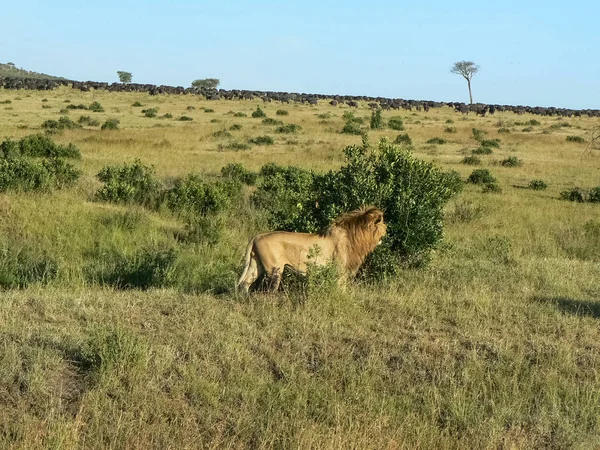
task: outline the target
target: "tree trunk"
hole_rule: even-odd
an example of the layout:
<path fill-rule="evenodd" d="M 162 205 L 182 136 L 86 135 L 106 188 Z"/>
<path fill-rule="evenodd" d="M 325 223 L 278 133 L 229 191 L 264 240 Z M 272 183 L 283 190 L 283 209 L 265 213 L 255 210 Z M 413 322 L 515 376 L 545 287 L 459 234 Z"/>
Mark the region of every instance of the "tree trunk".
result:
<path fill-rule="evenodd" d="M 470 100 L 470 104 L 473 104 L 473 101 L 471 89 L 471 84 L 470 79 L 467 78 L 469 92 Z"/>

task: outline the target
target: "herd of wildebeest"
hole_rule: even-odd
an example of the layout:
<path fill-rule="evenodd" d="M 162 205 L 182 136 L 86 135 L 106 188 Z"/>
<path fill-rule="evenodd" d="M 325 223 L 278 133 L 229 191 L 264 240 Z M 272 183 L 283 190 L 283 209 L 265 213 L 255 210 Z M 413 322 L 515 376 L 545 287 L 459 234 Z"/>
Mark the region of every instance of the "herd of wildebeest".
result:
<path fill-rule="evenodd" d="M 358 107 L 358 101 L 367 102 L 370 108 L 374 109 L 381 108 L 386 110 L 397 109 L 427 111 L 431 108 L 444 107 L 451 107 L 464 114 L 471 112 L 483 116 L 497 112 L 511 111 L 517 114 L 528 113 L 545 116 L 577 117 L 581 116 L 600 117 L 600 109 L 585 109 L 581 110 L 551 107 L 540 107 L 503 105 L 495 104 L 467 104 L 459 102 L 440 102 L 424 100 L 407 100 L 399 98 L 297 93 L 233 89 L 231 90 L 219 89 L 189 88 L 161 85 L 129 83 L 114 83 L 86 81 L 76 81 L 64 79 L 48 79 L 26 78 L 0 77 L 0 87 L 7 89 L 49 90 L 62 86 L 70 86 L 81 91 L 102 90 L 113 92 L 143 92 L 151 95 L 166 94 L 182 95 L 186 94 L 203 96 L 208 100 L 218 100 L 222 99 L 233 100 L 245 99 L 249 100 L 260 99 L 265 102 L 277 101 L 283 103 L 290 103 L 294 102 L 315 105 L 322 100 L 328 100 L 332 106 L 345 105 L 352 107 Z"/>

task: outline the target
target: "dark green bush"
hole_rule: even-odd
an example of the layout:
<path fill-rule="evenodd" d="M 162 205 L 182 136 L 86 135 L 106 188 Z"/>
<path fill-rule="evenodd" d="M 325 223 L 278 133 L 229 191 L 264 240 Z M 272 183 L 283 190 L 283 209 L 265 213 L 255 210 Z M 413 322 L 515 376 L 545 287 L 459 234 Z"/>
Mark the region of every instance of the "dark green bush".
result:
<path fill-rule="evenodd" d="M 48 133 L 56 133 L 61 131 L 65 129 L 70 129 L 81 128 L 81 125 L 74 122 L 69 118 L 63 115 L 58 121 L 50 119 L 42 123 L 41 127 L 45 129 Z"/>
<path fill-rule="evenodd" d="M 34 252 L 31 248 L 16 244 L 8 245 L 4 244 L 0 244 L 0 289 L 21 289 L 34 284 L 46 284 L 56 278 L 58 271 L 58 265 L 56 261 L 44 253 L 40 253 Z"/>
<path fill-rule="evenodd" d="M 487 193 L 500 193 L 502 190 L 500 186 L 497 182 L 488 182 L 490 183 L 485 183 L 483 187 L 482 192 Z"/>
<path fill-rule="evenodd" d="M 472 149 L 472 154 L 477 155 L 483 155 L 492 154 L 493 152 L 493 150 L 489 147 L 484 147 L 482 146 L 478 148 L 473 150 Z"/>
<path fill-rule="evenodd" d="M 93 112 L 104 112 L 104 109 L 100 103 L 96 101 L 94 101 L 89 105 L 88 109 Z"/>
<path fill-rule="evenodd" d="M 475 169 L 470 175 L 467 181 L 470 183 L 477 184 L 496 183 L 496 178 L 492 175 L 488 169 Z"/>
<path fill-rule="evenodd" d="M 534 119 L 532 119 L 528 121 L 527 124 L 531 126 L 537 126 L 542 124 L 538 121 L 539 120 Z"/>
<path fill-rule="evenodd" d="M 235 117 L 247 117 L 247 114 L 246 114 L 242 112 L 237 112 L 232 115 Z"/>
<path fill-rule="evenodd" d="M 457 131 L 456 127 L 446 127 L 444 130 L 444 132 L 449 133 L 457 133 Z"/>
<path fill-rule="evenodd" d="M 142 107 L 143 105 L 138 101 L 135 102 L 130 106 L 135 107 Z"/>
<path fill-rule="evenodd" d="M 252 113 L 252 117 L 255 118 L 262 118 L 266 117 L 266 114 L 264 112 L 260 107 L 261 106 L 257 106 L 256 110 Z"/>
<path fill-rule="evenodd" d="M 219 130 L 215 132 L 213 132 L 212 136 L 217 139 L 226 139 L 232 137 L 232 134 L 226 130 Z"/>
<path fill-rule="evenodd" d="M 357 135 L 361 135 L 362 131 L 359 124 L 356 122 L 347 121 L 341 131 L 341 133 L 348 134 Z"/>
<path fill-rule="evenodd" d="M 87 110 L 88 108 L 88 107 L 82 104 L 77 105 L 71 104 L 70 104 L 66 106 L 66 109 L 76 110 L 74 109 Z"/>
<path fill-rule="evenodd" d="M 104 130 L 118 130 L 119 128 L 119 123 L 120 123 L 119 119 L 108 119 L 102 124 L 101 129 Z"/>
<path fill-rule="evenodd" d="M 388 120 L 388 127 L 393 130 L 400 131 L 404 130 L 402 117 L 393 117 Z"/>
<path fill-rule="evenodd" d="M 528 186 L 529 189 L 536 190 L 544 190 L 549 186 L 542 180 L 537 179 L 535 180 L 531 180 Z"/>
<path fill-rule="evenodd" d="M 206 113 L 214 113 L 214 109 L 209 108 L 205 108 L 204 111 Z"/>
<path fill-rule="evenodd" d="M 397 136 L 394 142 L 394 143 L 402 145 L 411 146 L 412 144 L 412 140 L 409 135 L 406 132 L 405 134 L 401 134 Z"/>
<path fill-rule="evenodd" d="M 471 165 L 477 165 L 481 164 L 481 159 L 476 156 L 467 156 L 466 158 L 465 156 L 461 162 L 464 164 Z"/>
<path fill-rule="evenodd" d="M 560 197 L 561 199 L 580 203 L 583 203 L 585 199 L 584 198 L 584 193 L 581 189 L 576 187 L 571 189 L 565 190 L 560 193 Z"/>
<path fill-rule="evenodd" d="M 517 167 L 522 165 L 523 164 L 522 160 L 518 158 L 515 156 L 511 156 L 501 161 L 501 165 L 505 167 Z"/>
<path fill-rule="evenodd" d="M 533 131 L 533 128 L 531 127 L 526 127 L 521 130 L 523 132 L 529 132 Z"/>
<path fill-rule="evenodd" d="M 507 134 L 510 133 L 510 129 L 505 127 L 501 127 L 503 128 L 498 129 L 498 133 L 503 133 Z"/>
<path fill-rule="evenodd" d="M 378 110 L 373 111 L 371 115 L 370 124 L 370 128 L 373 129 L 379 129 L 383 128 L 384 125 L 382 117 L 382 113 L 381 109 L 376 109 Z"/>
<path fill-rule="evenodd" d="M 472 128 L 472 133 L 475 140 L 480 141 L 482 140 L 487 133 L 486 131 L 475 128 Z"/>
<path fill-rule="evenodd" d="M 274 130 L 278 133 L 290 134 L 294 134 L 300 130 L 301 128 L 299 125 L 295 124 L 288 124 L 279 127 Z"/>
<path fill-rule="evenodd" d="M 262 120 L 262 124 L 265 125 L 283 125 L 283 123 L 282 121 L 271 118 L 265 118 Z"/>
<path fill-rule="evenodd" d="M 445 139 L 437 137 L 433 138 L 432 138 L 425 142 L 428 144 L 444 144 L 448 142 Z"/>
<path fill-rule="evenodd" d="M 192 111 L 196 109 L 194 106 L 187 106 L 187 108 L 185 108 L 189 111 Z"/>
<path fill-rule="evenodd" d="M 249 144 L 237 142 L 233 142 L 228 144 L 223 148 L 225 148 L 229 150 L 247 150 L 251 148 Z"/>
<path fill-rule="evenodd" d="M 264 136 L 259 136 L 254 138 L 250 138 L 248 142 L 257 145 L 273 145 L 274 143 L 274 139 L 270 136 L 266 135 Z"/>
<path fill-rule="evenodd" d="M 345 122 L 352 122 L 361 125 L 365 122 L 364 121 L 361 117 L 355 117 L 354 112 L 352 111 L 347 111 L 343 113 L 342 118 Z"/>
<path fill-rule="evenodd" d="M 153 208 L 157 207 L 160 201 L 161 195 L 162 183 L 158 180 L 154 178 L 155 171 L 153 167 L 144 165 L 139 159 L 133 163 L 120 166 L 106 166 L 97 174 L 97 178 L 105 184 L 97 192 L 98 199 L 114 203 L 134 203 Z"/>
<path fill-rule="evenodd" d="M 193 121 L 193 118 L 188 116 L 183 115 L 178 118 L 179 121 Z"/>
<path fill-rule="evenodd" d="M 166 113 L 159 117 L 162 119 L 169 119 L 173 118 L 173 115 L 170 113 Z"/>
<path fill-rule="evenodd" d="M 289 112 L 288 111 L 279 109 L 279 110 L 276 111 L 276 115 L 289 115 Z"/>
<path fill-rule="evenodd" d="M 54 158 L 38 161 L 34 161 L 24 158 L 16 157 L 18 158 L 0 159 L 0 193 L 8 190 L 27 191 L 41 191 L 70 186 L 80 177 L 81 173 L 70 164 L 58 158 Z"/>
<path fill-rule="evenodd" d="M 318 174 L 295 167 L 281 167 L 271 163 L 260 169 L 264 179 L 252 198 L 256 206 L 267 209 L 271 228 L 292 231 L 316 232 L 326 227 L 340 214 L 366 204 L 373 204 L 385 211 L 385 219 L 388 225 L 388 235 L 367 264 L 366 270 L 370 276 L 384 276 L 397 270 L 401 262 L 424 262 L 429 250 L 438 243 L 442 235 L 443 207 L 447 200 L 462 187 L 462 182 L 456 173 L 444 173 L 430 163 L 415 159 L 410 152 L 383 139 L 375 149 L 369 148 L 364 142 L 362 146 L 349 146 L 345 150 L 346 165 L 340 169 L 323 174 Z"/>
<path fill-rule="evenodd" d="M 591 189 L 588 196 L 588 202 L 595 203 L 600 203 L 600 186 L 598 186 Z"/>
<path fill-rule="evenodd" d="M 176 180 L 173 187 L 167 191 L 165 196 L 167 205 L 172 211 L 182 214 L 204 215 L 219 212 L 223 210 L 229 205 L 232 198 L 241 193 L 241 185 L 238 181 L 229 180 L 210 183 L 205 181 L 202 176 L 195 174 L 188 174 L 187 176 Z"/>
<path fill-rule="evenodd" d="M 49 137 L 39 134 L 23 137 L 18 141 L 6 140 L 0 144 L 0 149 L 5 158 L 20 156 L 37 157 L 54 157 L 81 158 L 80 150 L 73 144 L 63 145 L 55 144 Z"/>
<path fill-rule="evenodd" d="M 78 123 L 81 125 L 93 126 L 97 126 L 101 124 L 96 120 L 89 116 L 80 116 L 79 120 L 78 118 Z"/>
<path fill-rule="evenodd" d="M 157 115 L 158 109 L 156 108 L 149 108 L 141 111 L 144 116 L 148 118 L 155 118 Z"/>
<path fill-rule="evenodd" d="M 452 124 L 455 122 L 451 119 L 448 119 L 444 122 L 447 124 Z"/>
<path fill-rule="evenodd" d="M 223 177 L 249 185 L 254 185 L 256 182 L 257 174 L 246 169 L 245 169 L 243 165 L 238 163 L 231 163 L 224 166 L 221 170 L 221 174 Z"/>
<path fill-rule="evenodd" d="M 502 142 L 498 139 L 484 140 L 482 139 L 480 142 L 480 146 L 483 147 L 496 148 L 500 148 L 500 142 Z"/>
<path fill-rule="evenodd" d="M 242 125 L 238 124 L 235 124 L 231 125 L 229 129 L 233 131 L 240 130 L 242 127 Z"/>
<path fill-rule="evenodd" d="M 567 136 L 566 139 L 567 142 L 571 142 L 584 143 L 585 141 L 585 139 L 583 137 L 579 136 Z"/>

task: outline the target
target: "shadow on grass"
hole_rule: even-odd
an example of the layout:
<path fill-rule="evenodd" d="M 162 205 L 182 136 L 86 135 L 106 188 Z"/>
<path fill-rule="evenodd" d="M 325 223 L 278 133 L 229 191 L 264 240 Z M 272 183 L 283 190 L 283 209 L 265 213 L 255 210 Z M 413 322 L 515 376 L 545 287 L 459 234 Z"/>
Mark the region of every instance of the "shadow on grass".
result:
<path fill-rule="evenodd" d="M 562 312 L 579 316 L 584 316 L 596 318 L 600 318 L 600 301 L 586 300 L 578 300 L 566 297 L 545 297 L 537 296 L 532 299 L 537 302 L 556 306 Z"/>

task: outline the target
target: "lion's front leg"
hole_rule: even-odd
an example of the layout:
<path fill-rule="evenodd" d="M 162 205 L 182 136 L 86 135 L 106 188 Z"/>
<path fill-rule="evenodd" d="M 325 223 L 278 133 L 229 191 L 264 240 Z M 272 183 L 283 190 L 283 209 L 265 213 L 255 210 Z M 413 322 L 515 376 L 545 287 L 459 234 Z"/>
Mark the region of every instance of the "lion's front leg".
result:
<path fill-rule="evenodd" d="M 281 283 L 282 277 L 282 269 L 278 267 L 274 267 L 276 268 L 272 268 L 269 274 L 268 279 L 268 290 L 272 292 L 276 292 L 279 288 Z"/>

